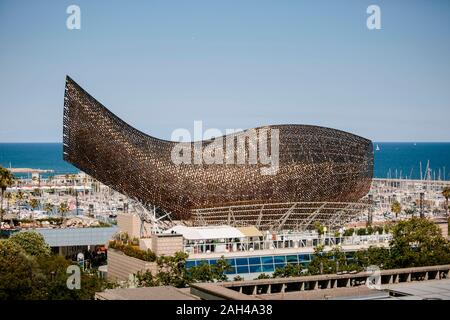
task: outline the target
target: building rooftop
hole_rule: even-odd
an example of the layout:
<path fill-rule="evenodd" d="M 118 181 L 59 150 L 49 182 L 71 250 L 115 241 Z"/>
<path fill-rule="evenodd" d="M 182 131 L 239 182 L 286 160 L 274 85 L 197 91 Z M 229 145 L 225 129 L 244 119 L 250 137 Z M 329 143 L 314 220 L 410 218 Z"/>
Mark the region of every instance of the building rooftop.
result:
<path fill-rule="evenodd" d="M 169 233 L 174 232 L 182 235 L 187 240 L 211 240 L 215 239 L 238 238 L 244 238 L 247 236 L 236 228 L 226 225 L 216 226 L 194 227 L 190 227 L 178 225 L 164 232 Z"/>
<path fill-rule="evenodd" d="M 173 287 L 167 286 L 162 286 L 160 287 L 130 288 L 124 289 L 125 288 L 115 289 L 108 289 L 103 292 L 96 293 L 95 298 L 98 300 L 199 300 L 199 298 L 189 293 L 189 289 L 178 289 Z"/>
<path fill-rule="evenodd" d="M 442 280 L 435 280 L 419 282 L 404 283 L 387 285 L 383 286 L 383 289 L 387 291 L 392 295 L 387 299 L 404 300 L 450 300 L 450 279 L 444 279 Z"/>
<path fill-rule="evenodd" d="M 38 228 L 34 230 L 41 234 L 50 247 L 71 246 L 101 245 L 106 244 L 118 230 L 114 225 L 113 227 L 80 228 Z"/>

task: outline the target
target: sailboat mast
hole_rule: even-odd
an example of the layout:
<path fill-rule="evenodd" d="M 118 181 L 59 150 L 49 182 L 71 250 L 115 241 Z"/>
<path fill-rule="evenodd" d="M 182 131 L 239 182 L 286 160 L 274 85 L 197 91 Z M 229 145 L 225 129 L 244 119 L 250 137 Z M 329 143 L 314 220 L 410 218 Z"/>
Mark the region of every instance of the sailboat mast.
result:
<path fill-rule="evenodd" d="M 420 180 L 423 180 L 422 173 L 422 163 L 420 160 Z"/>

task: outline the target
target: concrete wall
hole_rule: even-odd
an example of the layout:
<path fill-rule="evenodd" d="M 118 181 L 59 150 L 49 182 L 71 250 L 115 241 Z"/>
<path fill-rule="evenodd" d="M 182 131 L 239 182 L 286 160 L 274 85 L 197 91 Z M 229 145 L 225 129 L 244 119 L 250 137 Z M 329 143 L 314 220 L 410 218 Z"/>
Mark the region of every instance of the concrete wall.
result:
<path fill-rule="evenodd" d="M 108 251 L 108 274 L 107 276 L 109 280 L 125 281 L 129 280 L 130 275 L 132 275 L 140 271 L 148 270 L 155 275 L 157 272 L 157 266 L 156 262 L 148 262 L 135 258 L 127 256 L 120 251 L 115 250 L 110 248 Z"/>
<path fill-rule="evenodd" d="M 132 238 L 140 238 L 141 225 L 141 221 L 139 216 L 131 214 L 123 213 L 118 213 L 117 216 L 117 224 L 119 232 L 125 232 Z M 143 237 L 148 238 L 151 236 L 151 232 L 152 228 L 151 224 L 147 222 L 144 222 L 143 230 Z"/>
<path fill-rule="evenodd" d="M 120 233 L 121 232 L 126 232 L 129 236 L 131 238 L 139 238 L 140 236 L 140 219 L 137 215 L 125 214 L 124 214 L 120 213 L 122 214 L 117 214 L 117 225 Z"/>
<path fill-rule="evenodd" d="M 143 238 L 139 239 L 139 248 L 144 251 L 149 250 L 149 249 L 152 250 L 152 238 Z"/>
<path fill-rule="evenodd" d="M 158 255 L 173 255 L 179 251 L 183 251 L 183 236 L 178 234 L 153 234 L 151 243 L 152 247 L 152 251 Z"/>

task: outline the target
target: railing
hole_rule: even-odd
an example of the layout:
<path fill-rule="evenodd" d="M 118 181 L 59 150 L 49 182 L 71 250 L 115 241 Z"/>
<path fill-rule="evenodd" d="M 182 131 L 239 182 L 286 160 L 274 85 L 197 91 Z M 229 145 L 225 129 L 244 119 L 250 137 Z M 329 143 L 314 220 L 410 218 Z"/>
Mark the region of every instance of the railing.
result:
<path fill-rule="evenodd" d="M 374 278 L 373 272 L 362 272 L 354 274 L 345 274 L 339 275 L 335 274 L 293 277 L 238 281 L 217 283 L 195 283 L 190 285 L 192 293 L 206 300 L 216 299 L 238 300 L 257 299 L 261 299 L 261 295 L 292 293 L 297 293 L 296 297 L 305 299 L 313 297 L 307 294 L 323 289 L 352 288 L 352 287 L 365 286 L 370 283 L 386 290 L 377 291 L 384 298 L 388 298 L 392 295 L 408 295 L 405 293 L 399 292 L 397 288 L 391 286 L 400 283 L 408 283 L 416 281 L 421 281 L 446 279 L 450 279 L 450 265 L 437 266 L 419 267 L 400 269 L 381 270 L 380 275 Z M 348 291 L 349 297 L 359 291 Z M 374 300 L 380 296 L 373 296 Z"/>
<path fill-rule="evenodd" d="M 333 237 L 329 236 L 317 237 L 309 236 L 311 237 L 296 238 L 292 236 L 286 238 L 286 236 L 279 240 L 274 240 L 270 239 L 266 240 L 251 241 L 244 239 L 240 241 L 233 241 L 215 242 L 209 241 L 185 242 L 184 247 L 184 251 L 189 254 L 202 254 L 219 253 L 242 252 L 250 252 L 264 250 L 289 249 L 306 248 L 313 248 L 319 245 L 332 246 L 339 245 L 343 246 L 362 245 L 372 245 L 385 243 L 389 242 L 393 237 L 389 234 L 385 234 L 377 235 L 373 235 L 338 237 Z"/>

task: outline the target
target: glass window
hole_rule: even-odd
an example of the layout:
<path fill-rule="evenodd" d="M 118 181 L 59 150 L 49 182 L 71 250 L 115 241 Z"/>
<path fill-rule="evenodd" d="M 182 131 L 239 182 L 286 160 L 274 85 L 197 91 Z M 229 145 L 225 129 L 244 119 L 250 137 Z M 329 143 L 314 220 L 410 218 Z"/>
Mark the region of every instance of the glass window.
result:
<path fill-rule="evenodd" d="M 266 265 L 262 265 L 263 272 L 272 272 L 274 271 L 274 267 L 273 264 L 264 264 Z"/>
<path fill-rule="evenodd" d="M 197 266 L 204 265 L 204 264 L 208 264 L 208 261 L 206 260 L 199 260 L 201 261 L 197 261 Z"/>
<path fill-rule="evenodd" d="M 250 270 L 250 273 L 255 273 L 262 272 L 262 268 L 261 265 L 251 265 L 249 266 Z"/>
<path fill-rule="evenodd" d="M 269 264 L 273 263 L 273 257 L 271 256 L 267 256 L 269 257 L 261 257 L 262 264 Z"/>
<path fill-rule="evenodd" d="M 283 263 L 285 262 L 285 258 L 287 257 L 283 256 L 274 256 L 274 262 L 277 263 Z"/>
<path fill-rule="evenodd" d="M 283 269 L 284 268 L 286 264 L 284 263 L 276 263 L 275 266 L 275 268 L 282 268 Z"/>
<path fill-rule="evenodd" d="M 196 265 L 196 261 L 194 260 L 190 260 L 186 261 L 186 267 L 187 269 L 195 266 Z"/>
<path fill-rule="evenodd" d="M 235 260 L 236 259 L 226 259 L 226 262 L 232 266 L 233 267 L 236 265 Z"/>
<path fill-rule="evenodd" d="M 288 255 L 290 256 L 286 256 L 286 259 L 288 263 L 293 263 L 297 264 L 298 263 L 298 259 L 297 255 Z"/>
<path fill-rule="evenodd" d="M 236 272 L 236 268 L 235 267 L 231 267 L 228 272 L 227 270 L 225 273 L 226 274 L 235 274 Z"/>
<path fill-rule="evenodd" d="M 252 265 L 256 265 L 261 264 L 261 260 L 260 257 L 251 257 L 247 260 L 249 260 L 249 264 Z"/>
<path fill-rule="evenodd" d="M 248 258 L 236 258 L 236 265 L 240 266 L 244 265 L 248 265 Z"/>
<path fill-rule="evenodd" d="M 237 273 L 249 273 L 249 267 L 248 265 L 246 266 L 238 266 L 237 269 Z"/>
<path fill-rule="evenodd" d="M 299 260 L 300 262 L 305 261 L 309 261 L 310 259 L 310 255 L 308 254 L 301 254 L 303 255 L 299 255 Z"/>
<path fill-rule="evenodd" d="M 211 259 L 210 261 L 209 259 L 209 264 L 212 265 L 217 263 L 217 259 Z"/>

